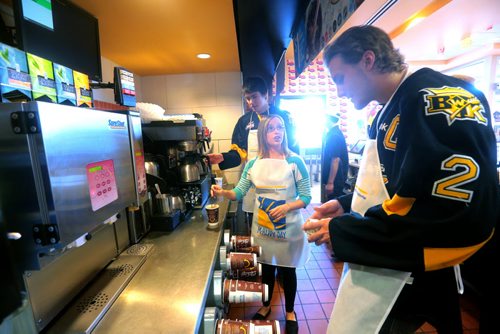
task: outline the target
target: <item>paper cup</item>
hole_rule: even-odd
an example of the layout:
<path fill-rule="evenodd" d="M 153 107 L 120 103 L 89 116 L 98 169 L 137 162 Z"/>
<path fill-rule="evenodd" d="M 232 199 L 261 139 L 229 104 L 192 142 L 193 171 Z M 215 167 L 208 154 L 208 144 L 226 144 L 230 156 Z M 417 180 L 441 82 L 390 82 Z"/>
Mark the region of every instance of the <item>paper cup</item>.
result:
<path fill-rule="evenodd" d="M 223 186 L 223 178 L 221 177 L 215 177 L 215 184 L 219 186 L 221 189 Z M 219 202 L 223 201 L 223 196 L 217 196 L 217 202 Z"/>
<path fill-rule="evenodd" d="M 219 222 L 219 205 L 217 204 L 207 204 L 205 208 L 207 213 L 208 223 L 211 224 L 215 224 Z"/>

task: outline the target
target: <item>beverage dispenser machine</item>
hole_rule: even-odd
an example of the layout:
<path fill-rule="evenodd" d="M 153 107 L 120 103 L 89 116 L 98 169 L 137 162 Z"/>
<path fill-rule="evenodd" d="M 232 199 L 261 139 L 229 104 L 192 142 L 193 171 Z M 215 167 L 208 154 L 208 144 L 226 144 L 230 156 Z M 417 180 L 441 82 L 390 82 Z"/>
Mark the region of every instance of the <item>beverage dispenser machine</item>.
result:
<path fill-rule="evenodd" d="M 10 242 L 18 269 L 22 275 L 38 330 L 42 330 L 65 306 L 88 283 L 119 254 L 119 245 L 129 244 L 125 209 L 135 202 L 134 196 L 135 192 L 127 115 L 42 102 L 0 104 L 0 208 L 7 233 L 19 236 Z"/>

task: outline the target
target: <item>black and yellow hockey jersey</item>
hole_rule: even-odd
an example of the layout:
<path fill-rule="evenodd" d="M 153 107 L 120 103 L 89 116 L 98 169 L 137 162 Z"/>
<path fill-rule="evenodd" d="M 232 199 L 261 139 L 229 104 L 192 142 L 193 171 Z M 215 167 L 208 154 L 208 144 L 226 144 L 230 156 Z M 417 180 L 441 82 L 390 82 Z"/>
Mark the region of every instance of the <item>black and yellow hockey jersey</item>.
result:
<path fill-rule="evenodd" d="M 334 254 L 341 260 L 354 263 L 410 271 L 436 270 L 460 263 L 477 251 L 492 236 L 499 212 L 498 176 L 496 169 L 496 145 L 491 123 L 491 113 L 484 95 L 471 84 L 426 68 L 419 70 L 408 77 L 397 90 L 383 113 L 379 112 L 370 129 L 370 138 L 376 138 L 382 173 L 390 198 L 382 204 L 370 208 L 363 217 L 347 214 L 330 220 L 330 234 Z M 340 201 L 345 211 L 349 211 L 351 196 L 344 196 Z"/>

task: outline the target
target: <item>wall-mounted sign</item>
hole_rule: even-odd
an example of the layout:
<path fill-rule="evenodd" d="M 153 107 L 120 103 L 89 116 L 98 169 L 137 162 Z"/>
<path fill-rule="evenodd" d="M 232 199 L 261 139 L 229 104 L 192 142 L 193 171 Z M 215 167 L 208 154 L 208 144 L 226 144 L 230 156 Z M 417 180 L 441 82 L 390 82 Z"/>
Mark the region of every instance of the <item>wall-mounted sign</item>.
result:
<path fill-rule="evenodd" d="M 311 63 L 345 22 L 360 5 L 365 0 L 311 0 L 300 23 L 297 28 L 293 37 L 294 47 L 294 54 L 296 70 L 296 77 L 300 75 L 307 65 Z"/>

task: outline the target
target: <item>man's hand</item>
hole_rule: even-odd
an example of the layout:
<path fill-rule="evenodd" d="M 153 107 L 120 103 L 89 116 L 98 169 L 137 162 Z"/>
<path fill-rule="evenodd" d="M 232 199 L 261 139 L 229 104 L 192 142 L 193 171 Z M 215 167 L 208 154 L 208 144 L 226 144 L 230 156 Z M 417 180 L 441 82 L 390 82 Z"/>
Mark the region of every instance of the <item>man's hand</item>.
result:
<path fill-rule="evenodd" d="M 331 200 L 327 202 L 318 207 L 313 208 L 315 212 L 311 215 L 310 219 L 316 219 L 331 218 L 336 217 L 341 215 L 345 212 L 344 211 L 338 200 Z"/>
<path fill-rule="evenodd" d="M 224 161 L 224 158 L 222 154 L 220 153 L 209 153 L 211 154 L 207 154 L 209 161 L 210 164 L 218 164 Z"/>
<path fill-rule="evenodd" d="M 308 219 L 303 226 L 303 230 L 308 234 L 308 242 L 315 242 L 316 245 L 326 244 L 331 250 L 329 227 L 330 218 L 326 218 L 322 219 Z"/>
<path fill-rule="evenodd" d="M 328 194 L 333 193 L 334 187 L 335 186 L 331 183 L 329 183 L 325 185 L 325 192 Z"/>

